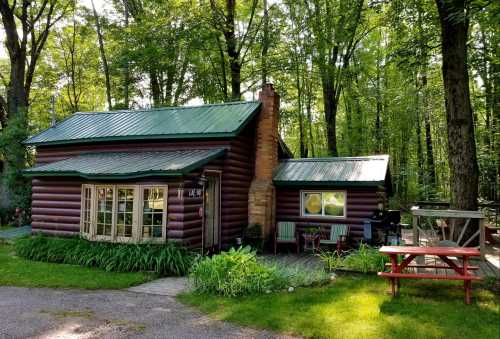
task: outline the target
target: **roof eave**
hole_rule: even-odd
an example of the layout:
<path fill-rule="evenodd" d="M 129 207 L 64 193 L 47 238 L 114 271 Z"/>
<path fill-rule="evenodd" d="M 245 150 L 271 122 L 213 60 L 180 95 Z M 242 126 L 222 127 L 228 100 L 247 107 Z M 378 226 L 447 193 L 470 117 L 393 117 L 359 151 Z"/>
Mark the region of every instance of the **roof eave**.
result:
<path fill-rule="evenodd" d="M 29 171 L 22 174 L 27 177 L 79 177 L 90 180 L 120 180 L 140 178 L 157 176 L 166 177 L 181 176 L 185 173 L 178 171 L 156 171 L 138 172 L 123 174 L 89 174 L 78 172 L 49 172 L 33 171 Z"/>
<path fill-rule="evenodd" d="M 195 162 L 179 170 L 155 170 L 125 173 L 98 173 L 94 174 L 84 173 L 77 171 L 47 171 L 23 170 L 23 175 L 27 177 L 79 177 L 90 180 L 94 180 L 113 179 L 117 180 L 122 179 L 131 179 L 147 177 L 160 176 L 170 177 L 173 176 L 181 176 L 187 174 L 196 169 L 223 155 L 225 153 L 225 149 L 221 149 L 212 155 Z"/>
<path fill-rule="evenodd" d="M 67 140 L 60 140 L 41 142 L 30 142 L 29 139 L 22 143 L 28 146 L 34 146 L 57 145 L 79 144 L 86 143 L 98 142 L 121 141 L 129 141 L 152 140 L 164 140 L 187 139 L 203 139 L 226 138 L 232 138 L 237 136 L 239 134 L 236 132 L 228 132 L 226 133 L 204 133 L 188 134 L 166 135 L 131 136 L 100 137 L 96 138 L 75 139 Z"/>
<path fill-rule="evenodd" d="M 305 187 L 329 187 L 327 186 L 334 187 L 375 187 L 384 186 L 384 181 L 295 181 L 273 180 L 274 184 L 277 186 L 291 186 L 296 187 L 300 186 Z"/>

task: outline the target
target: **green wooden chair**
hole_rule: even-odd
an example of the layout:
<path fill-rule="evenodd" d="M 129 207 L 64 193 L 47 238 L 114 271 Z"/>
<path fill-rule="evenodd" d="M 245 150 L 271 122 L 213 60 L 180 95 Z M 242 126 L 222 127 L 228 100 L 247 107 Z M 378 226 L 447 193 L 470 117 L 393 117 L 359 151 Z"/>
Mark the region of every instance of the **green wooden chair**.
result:
<path fill-rule="evenodd" d="M 277 222 L 275 233 L 274 246 L 274 252 L 276 256 L 277 250 L 277 244 L 282 243 L 295 244 L 297 253 L 299 253 L 299 239 L 297 231 L 295 222 L 288 221 L 284 222 Z"/>
<path fill-rule="evenodd" d="M 330 226 L 330 230 L 329 234 L 322 235 L 320 242 L 320 245 L 336 245 L 337 250 L 340 251 L 346 246 L 349 233 L 349 226 L 344 224 L 335 224 Z"/>

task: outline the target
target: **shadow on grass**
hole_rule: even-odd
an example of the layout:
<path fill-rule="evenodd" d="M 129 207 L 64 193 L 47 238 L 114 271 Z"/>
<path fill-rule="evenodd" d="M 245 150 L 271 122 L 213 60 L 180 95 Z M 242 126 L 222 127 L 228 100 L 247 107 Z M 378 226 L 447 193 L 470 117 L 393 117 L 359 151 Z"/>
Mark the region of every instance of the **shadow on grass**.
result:
<path fill-rule="evenodd" d="M 499 316 L 498 299 L 491 291 L 474 289 L 475 305 L 463 305 L 463 291 L 459 284 L 446 284 L 442 282 L 415 282 L 409 281 L 402 284 L 400 297 L 392 298 L 388 293 L 388 282 L 377 277 L 353 276 L 342 276 L 329 286 L 313 288 L 301 288 L 292 293 L 284 292 L 253 296 L 233 298 L 192 294 L 186 294 L 179 297 L 181 301 L 197 307 L 216 318 L 254 327 L 270 329 L 279 332 L 300 334 L 307 337 L 346 338 L 438 338 L 442 337 L 451 338 L 498 338 L 500 334 L 498 323 Z"/>

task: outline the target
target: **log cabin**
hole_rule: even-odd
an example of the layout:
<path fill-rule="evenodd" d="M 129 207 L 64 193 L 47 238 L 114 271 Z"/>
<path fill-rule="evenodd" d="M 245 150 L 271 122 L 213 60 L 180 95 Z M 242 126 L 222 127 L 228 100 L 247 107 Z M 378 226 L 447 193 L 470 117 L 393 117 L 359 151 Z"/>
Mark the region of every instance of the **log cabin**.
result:
<path fill-rule="evenodd" d="M 200 106 L 76 113 L 25 141 L 26 145 L 36 148 L 35 166 L 24 171 L 32 180 L 32 232 L 62 236 L 80 236 L 93 241 L 128 242 L 156 242 L 175 241 L 191 248 L 218 250 L 232 246 L 248 225 L 260 225 L 264 239 L 274 233 L 276 221 L 296 221 L 299 229 L 309 226 L 327 226 L 337 223 L 350 224 L 353 236 L 361 237 L 363 220 L 369 217 L 379 201 L 391 194 L 391 183 L 387 156 L 291 159 L 291 153 L 278 134 L 279 96 L 270 83 L 262 88 L 258 101 L 236 102 Z"/>

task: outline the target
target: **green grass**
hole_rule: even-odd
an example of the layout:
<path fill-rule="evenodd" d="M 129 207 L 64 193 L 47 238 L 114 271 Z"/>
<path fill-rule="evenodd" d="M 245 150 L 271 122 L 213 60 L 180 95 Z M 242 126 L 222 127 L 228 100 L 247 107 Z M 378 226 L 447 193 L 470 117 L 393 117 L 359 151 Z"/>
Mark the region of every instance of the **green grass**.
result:
<path fill-rule="evenodd" d="M 95 268 L 89 268 L 71 265 L 30 261 L 15 256 L 13 246 L 6 244 L 0 244 L 0 285 L 28 287 L 69 288 L 94 289 L 122 289 L 154 279 L 156 276 L 152 274 L 139 272 L 127 273 L 107 272 L 103 270 Z"/>
<path fill-rule="evenodd" d="M 337 278 L 335 282 L 327 286 L 312 288 L 300 288 L 292 293 L 284 292 L 245 297 L 231 298 L 196 294 L 192 293 L 180 295 L 178 299 L 182 302 L 197 307 L 217 319 L 233 322 L 243 325 L 317 338 L 494 338 L 500 338 L 500 325 L 499 296 L 488 290 L 474 288 L 474 305 L 463 304 L 463 291 L 458 283 L 423 281 L 402 281 L 400 297 L 392 298 L 388 293 L 388 283 L 383 279 L 373 276 L 344 275 Z"/>

